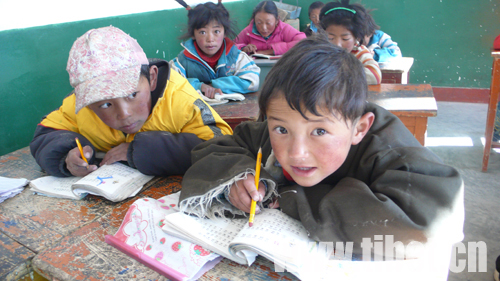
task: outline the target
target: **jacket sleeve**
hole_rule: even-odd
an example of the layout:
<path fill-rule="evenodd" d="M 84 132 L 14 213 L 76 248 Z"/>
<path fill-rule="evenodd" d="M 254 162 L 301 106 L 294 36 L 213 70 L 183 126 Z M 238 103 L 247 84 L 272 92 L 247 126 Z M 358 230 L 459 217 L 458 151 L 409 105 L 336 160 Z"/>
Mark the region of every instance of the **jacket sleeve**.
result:
<path fill-rule="evenodd" d="M 301 40 L 306 38 L 306 37 L 305 33 L 299 31 L 290 25 L 283 22 L 279 23 L 283 26 L 282 32 L 283 40 L 279 42 L 272 43 L 272 48 L 274 51 L 275 55 L 281 55 L 283 54 L 290 49 L 295 45 Z"/>
<path fill-rule="evenodd" d="M 68 152 L 77 146 L 75 139 L 77 136 L 83 147 L 88 145 L 92 147 L 92 148 L 95 153 L 95 149 L 91 143 L 83 136 L 75 132 L 67 130 L 58 130 L 48 127 L 42 125 L 38 125 L 35 132 L 34 137 L 30 144 L 30 150 L 38 165 L 49 174 L 58 177 L 67 177 L 72 175 L 66 166 L 65 162 Z M 90 160 L 89 158 L 89 163 L 94 163 L 94 154 Z"/>
<path fill-rule="evenodd" d="M 192 165 L 185 174 L 182 181 L 183 190 L 181 194 L 179 204 L 181 211 L 201 217 L 212 217 L 229 213 L 233 215 L 246 215 L 236 208 L 226 200 L 224 195 L 236 181 L 243 179 L 249 174 L 255 174 L 255 166 L 256 156 L 260 146 L 263 151 L 263 164 L 270 149 L 270 143 L 267 136 L 267 124 L 256 122 L 247 122 L 235 128 L 235 135 L 228 135 L 207 141 L 195 147 L 192 152 Z M 266 183 L 267 189 L 264 201 L 270 198 L 275 192 L 276 186 L 275 182 L 266 170 L 262 168 L 260 179 Z"/>
<path fill-rule="evenodd" d="M 385 62 L 397 57 L 403 57 L 400 49 L 396 42 L 392 41 L 391 37 L 387 34 L 379 30 L 374 36 L 375 37 L 374 44 L 370 45 L 368 48 L 374 51 L 374 59 L 379 62 Z"/>
<path fill-rule="evenodd" d="M 221 89 L 225 93 L 240 93 L 244 94 L 257 91 L 259 87 L 259 79 L 260 69 L 250 57 L 246 53 L 239 51 L 238 57 L 235 66 L 235 70 L 234 75 L 230 76 L 222 77 L 215 79 L 211 80 L 212 87 Z"/>
<path fill-rule="evenodd" d="M 247 35 L 248 31 L 248 26 L 244 28 L 233 41 L 240 50 L 249 44 L 250 40 L 249 36 Z"/>
<path fill-rule="evenodd" d="M 179 57 L 172 59 L 169 63 L 170 67 L 175 71 L 182 75 L 185 79 L 186 78 L 196 91 L 197 90 L 201 91 L 201 87 L 202 83 L 198 78 L 187 78 L 187 75 L 185 67 L 182 63 L 183 59 L 179 58 L 183 55 L 181 54 L 180 53 Z"/>
<path fill-rule="evenodd" d="M 34 137 L 30 144 L 30 149 L 32 154 L 39 165 L 43 169 L 50 175 L 61 177 L 72 176 L 67 168 L 65 162 L 67 154 L 73 148 L 77 147 L 75 139 L 77 136 L 83 147 L 89 144 L 95 152 L 95 147 L 83 135 L 79 134 L 75 111 L 75 94 L 70 94 L 64 99 L 60 108 L 45 116 L 37 127 L 35 131 Z M 94 163 L 94 154 L 88 163 Z"/>
<path fill-rule="evenodd" d="M 190 133 L 182 133 L 174 134 L 164 131 L 148 131 L 136 134 L 133 141 L 130 144 L 127 155 L 128 164 L 132 167 L 137 169 L 141 172 L 148 175 L 162 176 L 181 175 L 185 173 L 187 169 L 191 164 L 191 150 L 197 145 L 204 142 L 194 134 Z"/>
<path fill-rule="evenodd" d="M 360 60 L 364 67 L 366 77 L 368 85 L 372 85 L 381 84 L 382 76 L 380 68 L 377 62 L 374 60 L 372 55 L 369 51 L 364 45 L 359 45 L 357 53 L 356 51 L 355 56 Z"/>

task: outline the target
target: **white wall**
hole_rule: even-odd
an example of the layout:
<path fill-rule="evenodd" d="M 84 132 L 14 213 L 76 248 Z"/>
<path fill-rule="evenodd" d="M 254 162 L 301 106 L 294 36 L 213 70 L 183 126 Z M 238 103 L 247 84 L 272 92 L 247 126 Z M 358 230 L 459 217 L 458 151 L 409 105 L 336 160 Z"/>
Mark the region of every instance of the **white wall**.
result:
<path fill-rule="evenodd" d="M 173 0 L 86 0 L 82 1 L 66 0 L 0 0 L 0 31 L 14 29 L 77 21 L 107 17 L 162 10 L 182 8 L 182 6 Z M 185 0 L 186 3 L 192 6 L 209 1 L 216 3 L 218 0 Z M 224 0 L 223 3 L 230 2 L 239 0 Z"/>

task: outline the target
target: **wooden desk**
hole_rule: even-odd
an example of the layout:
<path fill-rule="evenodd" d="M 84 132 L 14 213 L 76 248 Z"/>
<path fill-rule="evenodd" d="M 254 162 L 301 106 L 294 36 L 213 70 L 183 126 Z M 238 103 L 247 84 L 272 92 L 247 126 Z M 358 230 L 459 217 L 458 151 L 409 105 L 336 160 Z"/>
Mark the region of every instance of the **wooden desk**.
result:
<path fill-rule="evenodd" d="M 261 70 L 260 73 L 259 77 L 260 81 L 259 86 L 259 90 L 261 89 L 265 79 L 267 76 L 267 75 L 271 69 L 278 60 L 262 59 L 254 59 L 254 61 L 260 69 Z"/>
<path fill-rule="evenodd" d="M 381 84 L 379 85 L 372 85 L 368 86 L 369 91 L 367 100 L 383 107 L 399 117 L 400 119 L 408 129 L 417 139 L 423 145 L 425 145 L 425 138 L 427 127 L 427 118 L 437 116 L 437 105 L 433 93 L 431 85 L 427 84 L 404 85 L 400 84 Z M 246 99 L 242 102 L 230 102 L 222 105 L 214 106 L 214 108 L 225 121 L 233 128 L 243 121 L 254 121 L 258 116 L 258 93 L 253 93 L 245 95 Z"/>
<path fill-rule="evenodd" d="M 113 279 L 128 280 L 132 279 L 167 280 L 166 278 L 131 258 L 103 241 L 106 234 L 114 235 L 119 227 L 127 210 L 136 199 L 145 197 L 158 198 L 181 189 L 181 177 L 174 176 L 166 178 L 153 178 L 137 196 L 118 203 L 114 203 L 95 196 L 89 195 L 82 200 L 73 200 L 47 197 L 33 194 L 27 187 L 22 193 L 0 204 L 0 254 L 1 258 L 0 273 L 0 280 L 16 280 L 24 274 L 34 270 L 50 280 L 106 280 Z M 256 280 L 298 280 L 290 273 L 275 273 L 273 263 L 263 258 L 259 258 L 251 267 L 245 267 L 225 259 L 204 275 L 200 280 L 247 279 L 249 275 Z M 45 175 L 30 154 L 28 147 L 0 157 L 0 176 L 9 177 L 23 177 L 31 180 Z"/>
<path fill-rule="evenodd" d="M 485 145 L 483 153 L 482 171 L 486 173 L 487 169 L 491 148 L 500 148 L 500 143 L 492 142 L 493 133 L 494 131 L 495 119 L 497 112 L 497 105 L 499 101 L 500 95 L 499 96 L 500 88 L 500 51 L 496 50 L 492 50 L 491 54 L 494 59 L 493 66 L 491 83 L 490 90 L 490 94 L 488 106 L 487 118 L 485 132 Z"/>
<path fill-rule="evenodd" d="M 394 60 L 389 63 L 379 63 L 380 68 L 382 75 L 382 83 L 389 84 L 407 84 L 409 81 L 409 72 L 414 62 L 414 58 L 410 57 L 403 57 Z M 261 89 L 265 79 L 268 73 L 277 61 L 278 60 L 258 59 L 254 59 L 255 63 L 260 67 L 261 71 L 259 76 L 260 80 L 260 85 L 259 89 Z"/>
<path fill-rule="evenodd" d="M 411 57 L 403 57 L 392 61 L 389 63 L 378 63 L 381 70 L 382 76 L 382 83 L 401 84 L 407 84 L 409 81 L 409 71 L 415 59 Z"/>

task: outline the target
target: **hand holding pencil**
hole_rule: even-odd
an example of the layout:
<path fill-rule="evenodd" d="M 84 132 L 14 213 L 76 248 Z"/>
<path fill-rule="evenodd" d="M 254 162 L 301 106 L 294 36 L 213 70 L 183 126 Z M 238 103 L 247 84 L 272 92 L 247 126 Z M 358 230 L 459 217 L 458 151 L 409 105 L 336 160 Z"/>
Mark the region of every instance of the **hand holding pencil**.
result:
<path fill-rule="evenodd" d="M 232 205 L 237 208 L 249 214 L 251 210 L 252 201 L 260 201 L 264 196 L 266 192 L 265 185 L 257 180 L 256 179 L 256 175 L 249 173 L 246 178 L 238 181 L 232 185 L 230 191 L 229 196 L 229 200 Z M 259 206 L 255 205 L 255 209 L 254 214 L 259 213 Z M 258 160 L 258 166 L 256 163 L 256 169 L 260 171 L 260 161 L 262 160 Z M 259 173 L 259 179 L 260 177 L 260 172 Z"/>
<path fill-rule="evenodd" d="M 77 146 L 68 152 L 66 159 L 65 158 L 66 167 L 73 176 L 82 177 L 97 169 L 97 165 L 90 165 L 85 155 L 90 156 L 93 152 L 92 148 L 89 146 L 82 147 L 79 140 L 76 137 L 75 141 Z"/>
<path fill-rule="evenodd" d="M 256 162 L 256 166 L 255 171 L 256 171 L 255 178 L 255 186 L 258 192 L 259 186 L 260 176 L 260 172 L 262 157 L 262 152 L 260 147 L 259 149 Z M 253 199 L 252 198 L 250 213 L 249 222 L 249 226 L 252 228 L 256 210 L 256 201 Z"/>

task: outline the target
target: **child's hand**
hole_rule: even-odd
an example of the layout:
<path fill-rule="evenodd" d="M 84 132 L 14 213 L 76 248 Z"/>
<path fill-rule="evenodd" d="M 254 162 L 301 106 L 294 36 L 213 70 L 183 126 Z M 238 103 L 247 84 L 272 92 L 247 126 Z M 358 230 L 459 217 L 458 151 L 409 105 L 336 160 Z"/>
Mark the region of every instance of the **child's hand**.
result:
<path fill-rule="evenodd" d="M 203 83 L 201 86 L 201 90 L 204 94 L 207 97 L 213 99 L 217 93 L 219 94 L 223 94 L 221 90 L 222 89 L 215 88 L 209 85 L 207 85 Z"/>
<path fill-rule="evenodd" d="M 242 48 L 241 50 L 246 53 L 249 54 L 251 54 L 257 52 L 257 48 L 256 45 L 252 44 L 248 44 L 248 45 Z"/>
<path fill-rule="evenodd" d="M 127 161 L 127 153 L 130 143 L 126 142 L 125 142 L 109 150 L 105 155 L 103 159 L 100 164 L 102 167 L 102 165 L 106 165 L 114 163 L 118 161 Z"/>
<path fill-rule="evenodd" d="M 70 171 L 73 176 L 82 177 L 97 169 L 97 165 L 89 165 L 82 159 L 81 154 L 77 146 L 69 151 L 65 161 L 67 169 Z M 90 146 L 84 146 L 83 149 L 84 156 L 88 159 L 92 158 L 93 151 Z"/>
<path fill-rule="evenodd" d="M 231 187 L 229 195 L 230 203 L 237 208 L 249 214 L 252 198 L 256 201 L 262 201 L 266 191 L 265 185 L 261 182 L 259 182 L 259 188 L 257 192 L 255 185 L 255 178 L 252 174 L 248 174 L 247 178 L 243 180 L 238 181 L 234 184 Z M 259 213 L 259 207 L 257 204 L 256 208 L 256 212 Z"/>

